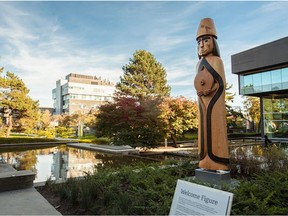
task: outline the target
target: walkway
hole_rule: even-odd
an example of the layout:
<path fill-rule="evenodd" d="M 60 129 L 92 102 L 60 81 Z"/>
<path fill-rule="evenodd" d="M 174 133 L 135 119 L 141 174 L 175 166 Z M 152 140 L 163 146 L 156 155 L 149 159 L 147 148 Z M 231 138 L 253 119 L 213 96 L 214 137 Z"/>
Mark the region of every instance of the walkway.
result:
<path fill-rule="evenodd" d="M 62 215 L 36 190 L 33 186 L 33 181 L 36 175 L 30 171 L 16 171 L 13 167 L 9 165 L 4 163 L 0 163 L 0 180 L 1 184 L 0 193 L 0 215 Z"/>
<path fill-rule="evenodd" d="M 33 187 L 29 187 L 31 188 L 16 190 L 8 191 L 4 192 L 0 192 L 0 215 L 62 215 Z"/>

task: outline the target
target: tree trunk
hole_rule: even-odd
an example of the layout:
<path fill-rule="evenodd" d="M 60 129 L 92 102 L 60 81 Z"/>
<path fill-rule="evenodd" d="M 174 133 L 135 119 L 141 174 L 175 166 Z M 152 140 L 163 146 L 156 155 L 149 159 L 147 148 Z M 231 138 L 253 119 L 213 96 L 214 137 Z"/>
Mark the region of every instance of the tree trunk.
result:
<path fill-rule="evenodd" d="M 172 135 L 171 134 L 172 143 L 173 141 L 173 146 L 176 147 L 176 136 Z"/>
<path fill-rule="evenodd" d="M 8 127 L 6 133 L 6 138 L 9 138 L 10 136 L 10 135 L 12 128 L 12 115 L 9 115 L 8 118 Z"/>

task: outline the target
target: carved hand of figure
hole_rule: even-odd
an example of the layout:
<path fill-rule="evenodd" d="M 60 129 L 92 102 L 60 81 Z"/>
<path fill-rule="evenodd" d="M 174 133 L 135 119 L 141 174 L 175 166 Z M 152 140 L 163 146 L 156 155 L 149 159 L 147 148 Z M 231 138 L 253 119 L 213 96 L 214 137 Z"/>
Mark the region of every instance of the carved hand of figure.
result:
<path fill-rule="evenodd" d="M 203 91 L 197 91 L 197 95 L 200 97 L 205 95 L 204 94 Z"/>
<path fill-rule="evenodd" d="M 210 90 L 202 91 L 197 91 L 197 94 L 200 98 L 202 96 L 206 96 L 210 94 L 211 92 L 211 88 Z"/>
<path fill-rule="evenodd" d="M 207 96 L 213 92 L 217 89 L 217 85 L 216 87 L 215 82 L 211 89 L 204 91 L 197 91 L 197 95 L 200 97 L 203 96 Z M 205 82 L 204 79 L 203 82 L 204 83 L 203 86 L 204 84 L 205 86 Z M 202 82 L 201 80 L 201 86 L 202 84 Z"/>

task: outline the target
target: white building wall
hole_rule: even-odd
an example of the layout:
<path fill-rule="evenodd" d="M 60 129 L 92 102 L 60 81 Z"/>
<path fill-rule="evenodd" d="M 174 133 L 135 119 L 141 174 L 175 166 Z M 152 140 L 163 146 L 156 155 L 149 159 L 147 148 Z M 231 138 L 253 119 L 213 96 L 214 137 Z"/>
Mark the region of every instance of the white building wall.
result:
<path fill-rule="evenodd" d="M 89 84 L 73 81 L 61 80 L 56 81 L 56 88 L 52 90 L 54 102 L 54 110 L 55 108 L 54 114 L 62 114 L 63 112 L 71 114 L 76 111 L 81 110 L 84 112 L 88 112 L 93 108 L 95 108 L 107 102 L 108 101 L 112 101 L 116 88 L 114 85 Z"/>
<path fill-rule="evenodd" d="M 54 114 L 56 114 L 57 115 L 62 113 L 63 104 L 62 95 L 63 95 L 62 91 L 62 87 L 66 82 L 67 84 L 67 80 L 60 80 L 56 81 L 56 88 L 52 90 L 52 99 L 54 100 L 54 104 L 53 104 L 55 111 L 54 109 Z"/>

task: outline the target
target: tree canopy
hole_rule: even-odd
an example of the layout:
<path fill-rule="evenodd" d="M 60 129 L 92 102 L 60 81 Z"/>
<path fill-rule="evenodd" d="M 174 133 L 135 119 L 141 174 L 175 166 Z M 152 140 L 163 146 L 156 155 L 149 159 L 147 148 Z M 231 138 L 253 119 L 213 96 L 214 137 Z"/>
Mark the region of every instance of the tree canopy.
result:
<path fill-rule="evenodd" d="M 168 97 L 163 100 L 161 107 L 162 112 L 161 116 L 164 122 L 163 128 L 165 128 L 166 132 L 166 136 L 170 137 L 175 145 L 177 136 L 181 135 L 186 131 L 193 129 L 197 129 L 198 125 L 197 113 L 197 108 L 198 106 L 196 101 L 192 101 L 185 98 L 186 97 L 182 97 L 172 98 Z"/>
<path fill-rule="evenodd" d="M 111 138 L 115 144 L 122 145 L 140 146 L 149 147 L 157 146 L 160 142 L 164 142 L 164 138 L 170 138 L 176 143 L 176 137 L 191 129 L 197 128 L 197 103 L 194 101 L 189 101 L 183 97 L 175 98 L 170 98 L 170 88 L 167 84 L 166 75 L 166 71 L 162 65 L 158 62 L 152 54 L 144 50 L 138 50 L 133 54 L 133 58 L 123 68 L 124 73 L 117 85 L 118 93 L 115 98 L 115 102 L 101 106 L 97 115 L 96 126 L 96 132 L 97 136 L 107 136 Z"/>
<path fill-rule="evenodd" d="M 29 120 L 30 122 L 34 120 L 33 124 L 37 122 L 39 106 L 37 101 L 32 100 L 28 95 L 30 90 L 25 86 L 25 84 L 19 77 L 14 74 L 10 72 L 6 72 L 6 76 L 2 75 L 4 68 L 1 68 L 0 71 L 0 105 L 2 116 L 6 126 L 6 137 L 9 137 L 11 131 L 13 127 L 18 129 L 22 126 L 27 127 L 27 121 Z M 21 125 L 21 123 L 25 123 L 26 125 Z"/>
<path fill-rule="evenodd" d="M 124 145 L 148 147 L 152 147 L 158 145 L 160 141 L 164 141 L 163 132 L 163 124 L 159 118 L 160 115 L 159 102 L 158 100 L 147 98 L 140 100 L 140 101 L 134 98 L 122 97 L 118 97 L 115 102 L 100 106 L 97 116 L 96 127 L 96 136 L 104 136 L 111 137 L 114 144 L 119 145 Z"/>
<path fill-rule="evenodd" d="M 133 58 L 131 58 L 129 63 L 122 67 L 124 74 L 120 77 L 120 81 L 116 86 L 119 91 L 119 95 L 128 95 L 140 99 L 145 97 L 156 96 L 169 96 L 170 92 L 170 88 L 167 84 L 166 75 L 166 71 L 164 67 L 159 63 L 151 53 L 144 50 L 138 50 L 133 54 Z"/>

